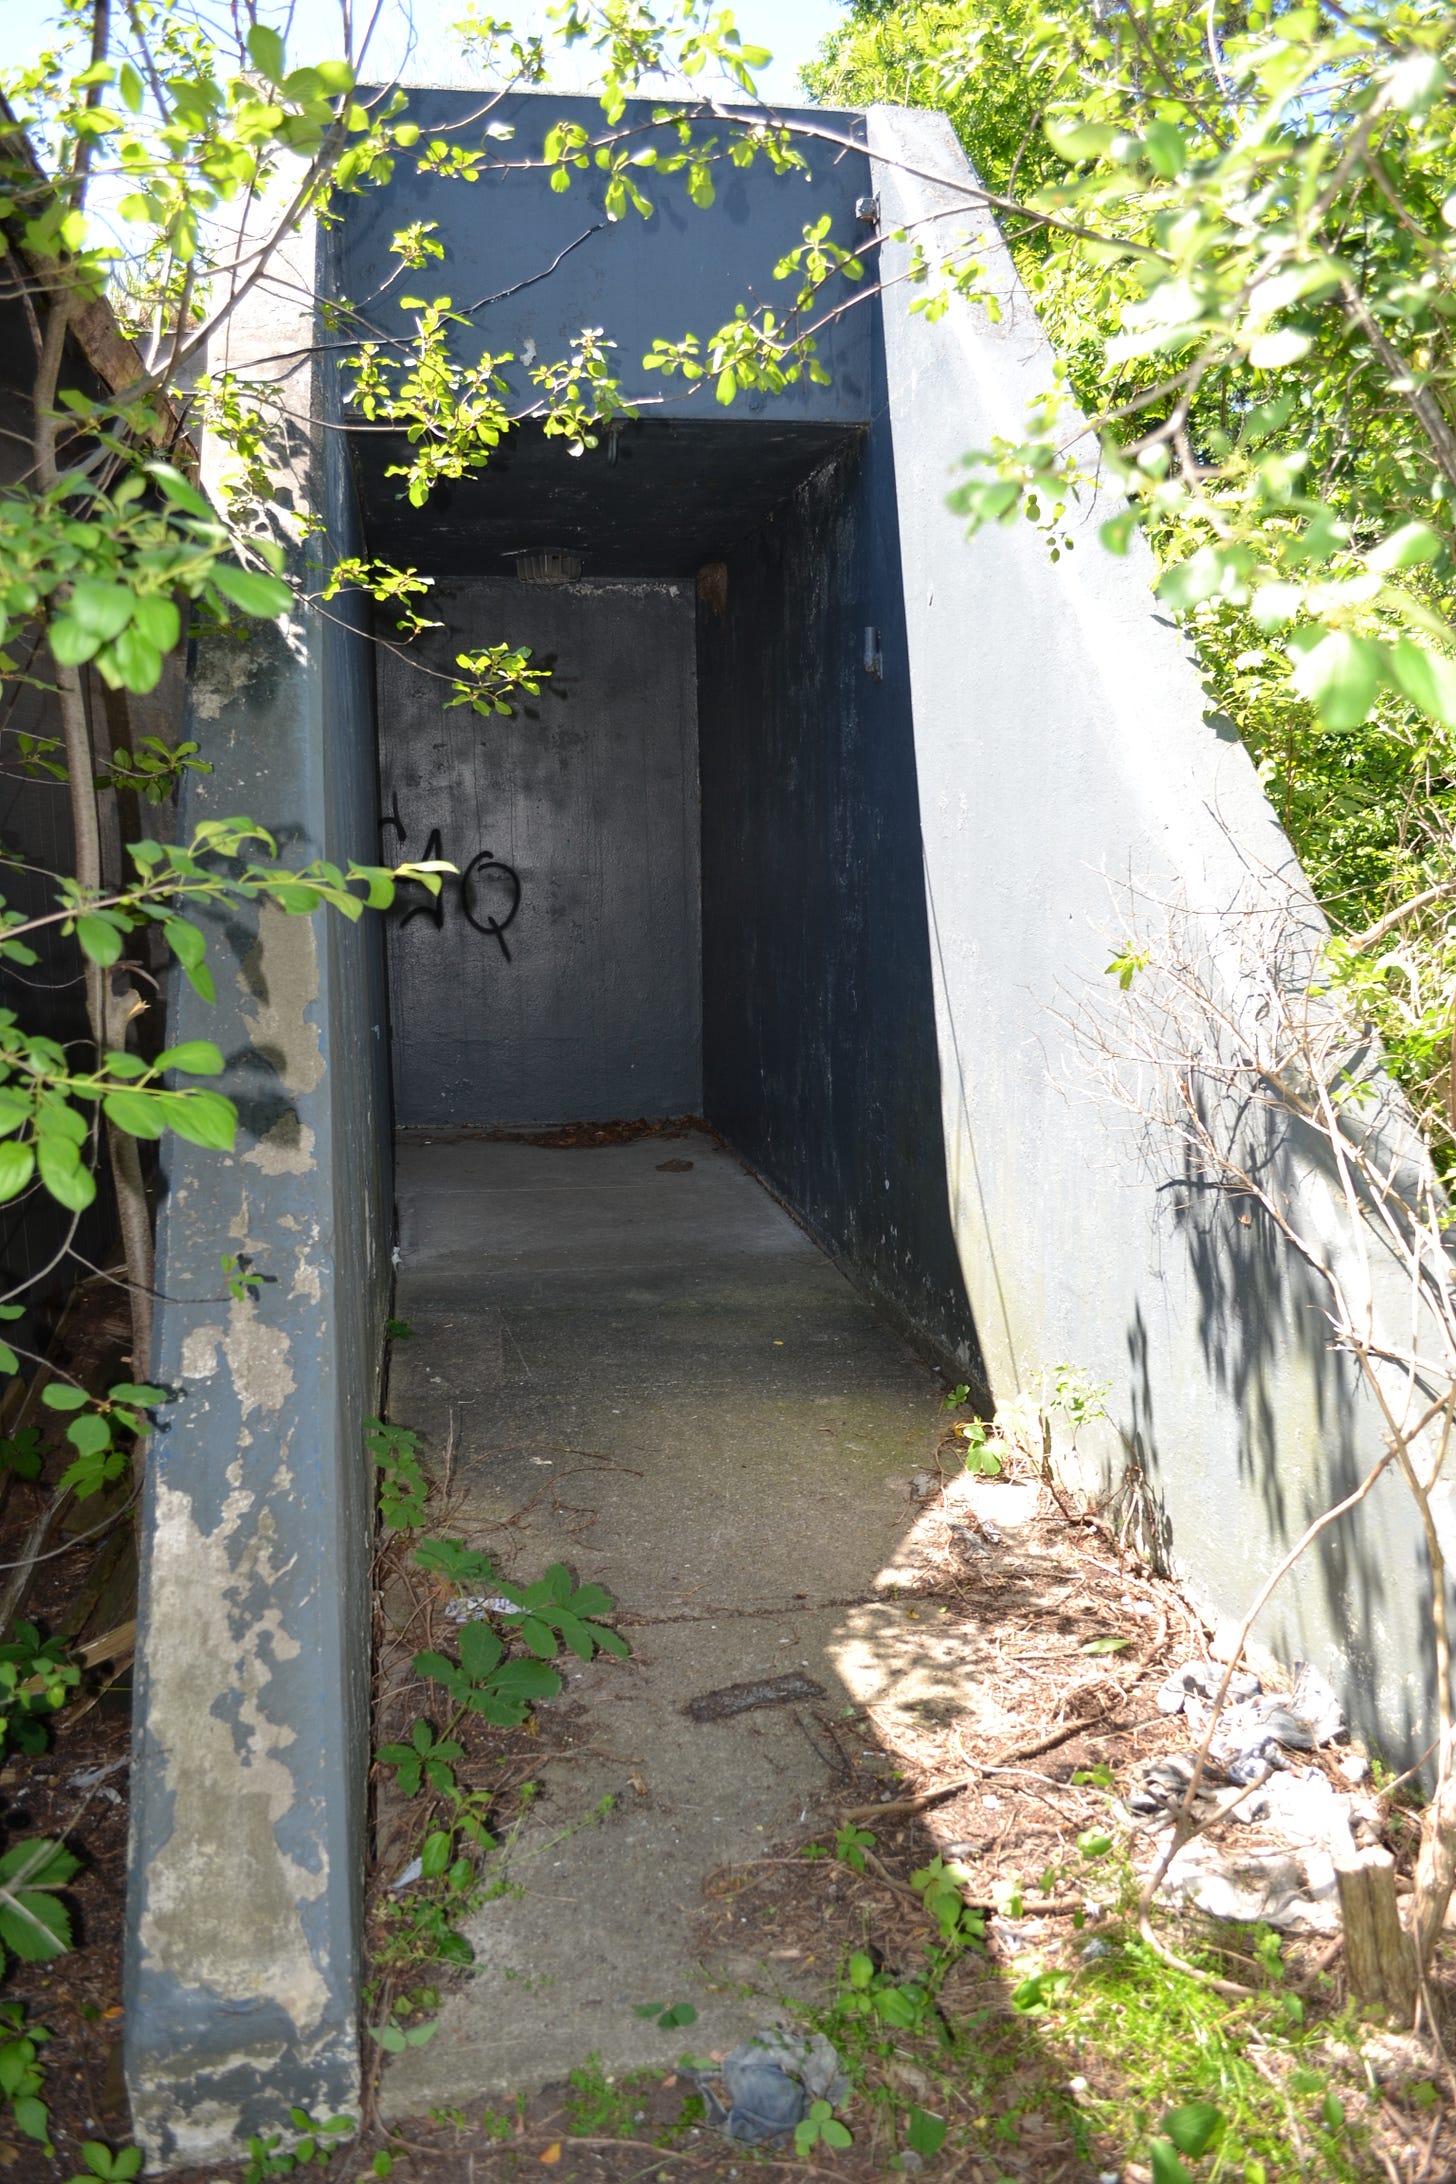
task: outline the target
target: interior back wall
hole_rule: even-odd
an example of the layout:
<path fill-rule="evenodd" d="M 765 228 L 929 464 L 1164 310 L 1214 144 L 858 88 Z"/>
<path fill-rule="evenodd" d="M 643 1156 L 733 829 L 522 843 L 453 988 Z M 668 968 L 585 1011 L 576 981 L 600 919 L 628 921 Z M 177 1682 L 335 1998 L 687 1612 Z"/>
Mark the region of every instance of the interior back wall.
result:
<path fill-rule="evenodd" d="M 441 583 L 430 598 L 443 625 L 400 654 L 379 648 L 379 719 L 385 855 L 449 860 L 460 869 L 436 901 L 409 889 L 389 917 L 390 1004 L 397 1122 L 522 1127 L 695 1113 L 702 1109 L 698 770 L 693 605 L 687 583 L 600 580 L 540 586 L 509 578 Z M 457 653 L 502 641 L 527 647 L 551 675 L 511 718 L 446 705 Z"/>

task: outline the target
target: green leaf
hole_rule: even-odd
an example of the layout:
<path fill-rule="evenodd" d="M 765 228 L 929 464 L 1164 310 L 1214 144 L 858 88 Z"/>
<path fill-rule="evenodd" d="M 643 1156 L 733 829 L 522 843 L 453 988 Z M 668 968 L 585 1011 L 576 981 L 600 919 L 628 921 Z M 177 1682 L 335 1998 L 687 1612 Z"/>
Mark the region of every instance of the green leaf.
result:
<path fill-rule="evenodd" d="M 1106 152 L 1123 132 L 1111 124 L 1089 124 L 1055 118 L 1045 122 L 1045 135 L 1054 152 L 1062 159 L 1073 164 L 1098 157 Z"/>
<path fill-rule="evenodd" d="M 1143 131 L 1143 147 L 1149 163 L 1157 174 L 1172 180 L 1182 172 L 1187 162 L 1187 147 L 1181 131 L 1171 124 L 1164 122 L 1153 122 Z"/>
<path fill-rule="evenodd" d="M 41 1182 L 52 1197 L 72 1211 L 83 1211 L 96 1197 L 96 1183 L 88 1169 L 81 1163 L 76 1145 L 66 1135 L 41 1135 L 36 1150 Z"/>
<path fill-rule="evenodd" d="M 42 1403 L 48 1408 L 65 1413 L 81 1410 L 90 1400 L 86 1390 L 63 1383 L 52 1382 L 46 1385 L 42 1392 Z M 4 1878 L 4 1861 L 0 1859 L 0 1878 Z"/>
<path fill-rule="evenodd" d="M 51 1895 L 27 1891 L 10 1898 L 0 1898 L 0 1939 L 14 1955 L 29 1963 L 49 1961 L 67 1952 L 72 1944 L 69 1915 L 63 1903 Z"/>
<path fill-rule="evenodd" d="M 109 682 L 118 682 L 129 691 L 144 695 L 153 690 L 160 679 L 163 662 L 162 653 L 140 629 L 133 625 L 122 631 L 97 662 L 103 675 Z"/>
<path fill-rule="evenodd" d="M 109 1399 L 115 1402 L 130 1403 L 145 1409 L 174 1400 L 174 1390 L 153 1384 L 124 1382 L 112 1385 L 107 1391 Z"/>
<path fill-rule="evenodd" d="M 12 2105 L 12 2113 L 17 2127 L 24 2135 L 41 2144 L 50 2152 L 49 2125 L 49 2112 L 44 2102 L 36 2096 L 27 2095 L 16 2099 Z"/>
<path fill-rule="evenodd" d="M 1293 328 L 1280 328 L 1255 338 L 1249 348 L 1249 362 L 1255 370 L 1278 370 L 1303 358 L 1313 345 L 1311 337 Z"/>
<path fill-rule="evenodd" d="M 1428 562 L 1437 558 L 1444 549 L 1444 541 L 1427 523 L 1413 520 L 1398 528 L 1367 556 L 1368 565 L 1373 569 L 1383 572 Z"/>
<path fill-rule="evenodd" d="M 249 56 L 258 72 L 272 85 L 281 86 L 287 76 L 284 41 L 276 30 L 262 23 L 253 23 L 247 34 L 246 43 Z"/>
<path fill-rule="evenodd" d="M 1126 1637 L 1107 1635 L 1086 1643 L 1079 1649 L 1083 1654 L 1091 1656 L 1103 1656 L 1115 1654 L 1130 1647 L 1132 1641 Z"/>
<path fill-rule="evenodd" d="M 1394 685 L 1424 712 L 1443 726 L 1456 729 L 1456 662 L 1446 655 L 1429 650 L 1409 639 L 1401 639 L 1388 649 L 1387 664 Z"/>
<path fill-rule="evenodd" d="M 924 2158 L 931 2158 L 939 2152 L 945 2140 L 947 2129 L 946 2121 L 929 2113 L 920 2107 L 911 2105 L 906 2137 L 909 2148 Z"/>
<path fill-rule="evenodd" d="M 70 618 L 99 642 L 106 642 L 116 637 L 131 620 L 135 603 L 134 594 L 123 586 L 82 579 L 74 585 L 68 607 Z"/>
<path fill-rule="evenodd" d="M 220 1050 L 214 1042 L 206 1040 L 192 1040 L 170 1047 L 158 1055 L 156 1065 L 157 1069 L 174 1069 L 193 1075 L 218 1075 L 224 1069 L 224 1059 Z"/>
<path fill-rule="evenodd" d="M 1162 2119 L 1161 2130 L 1180 2152 L 1196 2159 L 1201 2156 L 1211 2147 L 1221 2128 L 1223 2119 L 1217 2106 L 1203 2101 L 1183 2105 L 1166 2113 Z"/>
<path fill-rule="evenodd" d="M 1153 2184 L 1192 2184 L 1192 2180 L 1174 2148 L 1167 2140 L 1162 2138 L 1153 2140 L 1150 2149 L 1150 2155 Z"/>
<path fill-rule="evenodd" d="M 114 964 L 122 953 L 123 935 L 113 923 L 102 917 L 85 914 L 76 919 L 76 936 L 85 954 L 93 961 L 104 967 Z"/>
<path fill-rule="evenodd" d="M 164 654 L 171 651 L 180 640 L 180 617 L 177 607 L 171 599 L 153 595 L 136 599 L 134 623 L 148 643 Z"/>
<path fill-rule="evenodd" d="M 245 570 L 229 563 L 221 562 L 214 565 L 210 580 L 213 586 L 245 613 L 260 618 L 275 619 L 290 606 L 292 596 L 288 586 L 279 579 L 256 571 Z"/>
<path fill-rule="evenodd" d="M 95 1411 L 87 1411 L 74 1418 L 66 1430 L 66 1438 L 82 1456 L 96 1456 L 111 1447 L 111 1430 L 107 1420 Z"/>
<path fill-rule="evenodd" d="M 1336 730 L 1358 727 L 1368 718 L 1386 666 L 1387 650 L 1377 642 L 1339 629 L 1327 632 L 1299 631 L 1289 641 L 1294 687 L 1313 702 L 1326 726 Z"/>
<path fill-rule="evenodd" d="M 215 522 L 217 517 L 210 503 L 174 466 L 161 462 L 147 464 L 147 472 L 156 482 L 166 498 L 192 515 Z"/>
<path fill-rule="evenodd" d="M 478 1621 L 462 1625 L 458 1638 L 461 1665 L 473 1680 L 482 1681 L 494 1671 L 502 1658 L 504 1649 L 500 1639 L 487 1623 Z"/>
<path fill-rule="evenodd" d="M 35 1158 L 32 1146 L 8 1137 L 0 1141 L 0 1203 L 13 1198 L 29 1183 L 34 1169 Z"/>
<path fill-rule="evenodd" d="M 493 1681 L 494 1690 L 503 1697 L 531 1702 L 556 1696 L 563 1686 L 558 1672 L 543 1663 L 532 1660 L 513 1660 L 506 1663 L 496 1674 Z"/>
<path fill-rule="evenodd" d="M 237 1114 L 233 1103 L 221 1094 L 201 1091 L 158 1095 L 168 1124 L 178 1136 L 205 1149 L 231 1151 L 235 1143 Z"/>
<path fill-rule="evenodd" d="M 165 1125 L 160 1106 L 160 1094 L 151 1094 L 135 1091 L 116 1091 L 105 1096 L 102 1103 L 104 1114 L 120 1129 L 131 1136 L 143 1139 L 159 1139 L 163 1134 Z"/>

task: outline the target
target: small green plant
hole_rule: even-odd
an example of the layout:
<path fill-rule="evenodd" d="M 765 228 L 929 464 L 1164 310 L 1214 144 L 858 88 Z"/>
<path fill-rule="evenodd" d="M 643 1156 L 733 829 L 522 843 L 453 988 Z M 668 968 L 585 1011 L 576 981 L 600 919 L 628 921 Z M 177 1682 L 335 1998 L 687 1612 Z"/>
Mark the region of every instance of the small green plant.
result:
<path fill-rule="evenodd" d="M 396 1785 L 404 1796 L 414 1798 L 426 1783 L 439 1794 L 447 1795 L 458 1788 L 453 1763 L 463 1757 L 463 1746 L 449 1738 L 437 1738 L 430 1724 L 423 1719 L 415 1719 L 408 1743 L 389 1743 L 379 1747 L 376 1756 L 381 1764 L 394 1770 Z"/>
<path fill-rule="evenodd" d="M 973 1420 L 959 1426 L 956 1430 L 965 1443 L 965 1467 L 968 1472 L 988 1477 L 999 1477 L 1003 1468 L 1001 1457 L 989 1444 L 987 1429 L 983 1421 Z"/>
<path fill-rule="evenodd" d="M 981 1945 L 984 1941 L 985 1921 L 983 1913 L 966 1905 L 964 1897 L 964 1878 L 956 1868 L 938 1855 L 925 1866 L 912 1873 L 910 1885 L 921 1897 L 926 1911 L 939 1927 L 942 1942 L 960 1947 Z"/>
<path fill-rule="evenodd" d="M 386 1320 L 385 1331 L 386 1339 L 392 1342 L 408 1340 L 413 1336 L 414 1330 L 412 1325 L 409 1321 L 392 1317 Z"/>
<path fill-rule="evenodd" d="M 81 2154 L 84 2167 L 68 2180 L 68 2184 L 95 2184 L 98 2179 L 104 2184 L 128 2184 L 139 2175 L 142 2161 L 141 2150 L 130 2146 L 114 2151 L 103 2142 L 89 2140 L 83 2143 Z"/>
<path fill-rule="evenodd" d="M 48 1743 L 47 1719 L 64 1705 L 80 1682 L 81 1669 L 67 1659 L 65 1643 L 57 1638 L 43 1639 L 36 1625 L 26 1620 L 15 1623 L 13 1639 L 0 1647 L 0 1751 L 10 1744 L 31 1756 L 45 1750 Z"/>
<path fill-rule="evenodd" d="M 1120 990 L 1127 993 L 1135 977 L 1148 969 L 1152 955 L 1146 950 L 1127 948 L 1114 954 L 1105 971 L 1105 975 L 1116 977 Z"/>
<path fill-rule="evenodd" d="M 372 1460 L 379 1471 L 378 1498 L 381 1517 L 387 1530 L 404 1532 L 418 1529 L 425 1519 L 429 1489 L 419 1451 L 419 1435 L 376 1417 L 366 1422 L 366 1444 Z"/>
<path fill-rule="evenodd" d="M 127 1473 L 132 1459 L 129 1451 L 116 1445 L 117 1429 L 134 1442 L 151 1431 L 146 1411 L 173 1399 L 172 1391 L 163 1387 L 126 1382 L 114 1384 L 103 1399 L 67 1382 L 51 1381 L 42 1391 L 42 1404 L 58 1413 L 71 1414 L 65 1435 L 77 1454 L 58 1482 L 58 1491 L 72 1490 L 78 1500 L 85 1500 Z"/>
<path fill-rule="evenodd" d="M 540 1659 L 508 1659 L 505 1644 L 489 1623 L 482 1620 L 461 1625 L 458 1634 L 458 1662 L 431 1648 L 416 1654 L 413 1665 L 417 1674 L 440 1684 L 461 1711 L 475 1712 L 498 1726 L 513 1726 L 523 1723 L 535 1702 L 558 1695 L 562 1687 L 560 1675 Z"/>
<path fill-rule="evenodd" d="M 569 2073 L 569 2089 L 563 2104 L 568 2120 L 568 2133 L 578 2137 L 624 2137 L 632 2135 L 637 2113 L 646 2094 L 657 2083 L 657 2074 L 650 2071 L 629 2073 L 618 2080 L 603 2073 L 600 2055 L 594 2051 L 583 2065 Z"/>
<path fill-rule="evenodd" d="M 943 1408 L 950 1411 L 958 1408 L 968 1400 L 970 1393 L 969 1385 L 962 1383 L 951 1388 L 943 1399 Z"/>
<path fill-rule="evenodd" d="M 252 1270 L 250 1259 L 244 1255 L 222 1254 L 220 1262 L 222 1274 L 230 1297 L 239 1302 L 247 1302 L 264 1284 L 264 1275 Z"/>
<path fill-rule="evenodd" d="M 113 749 L 111 771 L 96 775 L 97 788 L 130 789 L 152 804 L 160 804 L 175 791 L 187 773 L 210 774 L 213 766 L 198 755 L 200 747 L 196 741 L 182 741 L 172 748 L 156 735 L 140 736 L 134 754 L 122 748 Z"/>
<path fill-rule="evenodd" d="M 689 2027 L 697 2021 L 698 2013 L 695 2007 L 689 2003 L 682 2002 L 674 2004 L 664 2005 L 654 2003 L 636 2005 L 634 2014 L 640 2019 L 654 2020 L 661 2029 L 669 2030 Z"/>
<path fill-rule="evenodd" d="M 431 2020 L 408 2026 L 401 2025 L 392 2018 L 378 2025 L 372 2025 L 368 2028 L 370 2035 L 385 2053 L 395 2054 L 423 2047 L 432 2039 L 438 2027 L 438 2020 Z"/>
<path fill-rule="evenodd" d="M 48 2107 L 43 2096 L 45 2068 L 39 2059 L 39 2049 L 52 2038 L 48 2030 L 39 2024 L 26 2025 L 23 2005 L 16 2003 L 0 2003 L 0 2095 L 8 2102 L 16 2128 L 51 2155 Z"/>
<path fill-rule="evenodd" d="M 293 2175 L 298 2169 L 327 2164 L 338 2149 L 337 2140 L 352 2134 L 356 2127 L 351 2117 L 337 2116 L 317 2123 L 304 2109 L 289 2109 L 289 2122 L 297 2136 L 286 2146 L 282 2131 L 252 2135 L 248 2142 L 248 2165 L 244 2171 L 243 2184 L 268 2184 L 271 2179 Z"/>
<path fill-rule="evenodd" d="M 71 1946 L 70 1917 L 57 1892 L 67 1885 L 79 1868 L 79 1859 L 61 1844 L 45 1839 L 30 1839 L 13 1846 L 0 1859 L 0 1942 L 16 1956 L 27 1962 L 45 1962 L 67 1952 Z M 4 1950 L 0 1948 L 0 1969 L 4 1961 Z"/>
<path fill-rule="evenodd" d="M 841 2006 L 850 2016 L 873 2017 L 892 2030 L 909 2033 L 924 2030 L 937 2013 L 933 1988 L 919 1981 L 898 1981 L 892 1974 L 877 1969 L 872 1958 L 863 1952 L 852 1953 L 846 1966 L 845 1985 L 840 1997 Z"/>
<path fill-rule="evenodd" d="M 32 1481 L 39 1476 L 42 1466 L 41 1438 L 38 1429 L 25 1427 L 12 1436 L 0 1438 L 0 1467 L 27 1481 Z"/>
<path fill-rule="evenodd" d="M 857 1873 L 865 1872 L 865 1852 L 874 1848 L 878 1837 L 872 1832 L 850 1823 L 838 1827 L 833 1853 L 838 1860 Z"/>
<path fill-rule="evenodd" d="M 832 2150 L 844 2150 L 853 2144 L 852 2136 L 847 2127 L 835 2118 L 831 2105 L 827 2100 L 819 2099 L 812 2103 L 807 2113 L 794 2128 L 795 2151 L 801 2156 L 807 2156 L 817 2145 Z"/>

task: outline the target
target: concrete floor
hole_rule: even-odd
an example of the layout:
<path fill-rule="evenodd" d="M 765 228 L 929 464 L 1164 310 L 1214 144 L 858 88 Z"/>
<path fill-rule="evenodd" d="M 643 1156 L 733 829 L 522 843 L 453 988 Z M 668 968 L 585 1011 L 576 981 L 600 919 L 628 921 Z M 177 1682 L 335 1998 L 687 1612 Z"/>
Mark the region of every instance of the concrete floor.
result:
<path fill-rule="evenodd" d="M 721 1687 L 796 1671 L 823 1686 L 832 1716 L 850 1703 L 845 1661 L 863 1655 L 896 1554 L 914 1519 L 910 1477 L 928 1461 L 943 1421 L 938 1380 L 738 1162 L 703 1135 L 570 1152 L 441 1137 L 400 1148 L 398 1313 L 416 1332 L 395 1350 L 390 1415 L 425 1434 L 437 1465 L 447 1446 L 463 1532 L 525 1580 L 556 1558 L 615 1594 L 633 1650 L 631 1662 L 567 1663 L 567 1698 L 584 1702 L 580 1750 L 542 1768 L 545 1792 L 509 1855 L 510 1893 L 483 1908 L 470 1931 L 478 1963 L 429 2044 L 390 2063 L 383 2096 L 392 2115 L 542 2086 L 597 2053 L 609 2071 L 724 2047 L 771 2018 L 786 1967 L 716 1958 L 714 1983 L 699 1968 L 693 1935 L 707 1875 L 795 1833 L 832 1783 L 807 1710 L 783 1706 L 698 1722 L 686 1704 Z M 635 2005 L 684 2001 L 701 2013 L 689 2037 L 640 2019 Z M 605 1795 L 615 1799 L 608 1819 L 589 1820 Z"/>

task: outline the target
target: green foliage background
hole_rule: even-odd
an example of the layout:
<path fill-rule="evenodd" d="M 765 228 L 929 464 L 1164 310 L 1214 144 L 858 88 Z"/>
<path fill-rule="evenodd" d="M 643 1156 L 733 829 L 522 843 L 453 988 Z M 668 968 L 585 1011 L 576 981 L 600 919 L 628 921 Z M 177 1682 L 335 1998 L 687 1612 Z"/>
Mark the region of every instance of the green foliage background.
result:
<path fill-rule="evenodd" d="M 1315 91 L 1284 118 L 1292 170 L 1305 143 L 1321 138 L 1338 148 L 1363 121 L 1379 61 L 1411 46 L 1449 55 L 1453 16 L 1448 8 L 1382 6 L 1352 14 L 1254 4 L 1220 12 L 1177 4 L 1139 15 L 1051 0 L 856 0 L 804 78 L 817 100 L 854 106 L 879 101 L 945 110 L 984 186 L 1002 200 L 1000 223 L 1059 355 L 1068 393 L 1102 427 L 1104 444 L 1138 442 L 1171 411 L 1157 390 L 1193 351 L 1172 337 L 1142 355 L 1122 355 L 1152 283 L 1135 256 L 1054 231 L 1042 216 L 1061 213 L 1119 240 L 1164 241 L 1169 221 L 1206 191 L 1211 230 L 1235 201 L 1228 177 L 1260 92 L 1252 58 L 1240 78 L 1237 55 L 1268 52 L 1270 28 L 1307 39 Z M 1236 723 L 1337 935 L 1360 936 L 1395 908 L 1456 875 L 1456 722 L 1425 711 L 1370 667 L 1374 687 L 1306 693 L 1288 649 L 1250 609 L 1250 589 L 1227 547 L 1220 589 L 1208 597 L 1187 507 L 1142 501 L 1139 514 L 1163 575 L 1162 597 L 1185 613 L 1214 707 Z M 1188 428 L 1197 457 L 1234 472 L 1241 443 L 1261 451 L 1260 501 L 1235 536 L 1259 555 L 1334 579 L 1403 523 L 1427 522 L 1449 538 L 1449 494 L 1387 373 L 1334 300 L 1316 295 L 1291 314 L 1305 353 L 1257 370 L 1247 347 L 1222 354 L 1197 387 Z M 1393 116 L 1333 210 L 1334 235 L 1304 236 L 1306 248 L 1337 246 L 1380 325 L 1402 346 L 1443 408 L 1448 407 L 1452 161 L 1449 86 L 1425 113 Z M 1456 1167 L 1452 1058 L 1456 947 L 1445 897 L 1363 950 L 1335 950 L 1337 973 L 1378 1028 L 1444 1173 Z M 1405 576 L 1414 604 L 1449 626 L 1456 597 L 1449 549 Z M 1360 673 L 1389 629 L 1378 604 L 1356 612 L 1334 595 L 1312 604 L 1313 619 L 1345 618 Z M 973 521 L 1048 517 L 1048 497 L 998 484 L 999 500 L 967 498 Z M 1240 297 L 1207 281 L 1199 297 L 1206 320 L 1235 324 Z M 1266 220 L 1279 185 L 1250 167 L 1242 210 Z M 1027 482 L 1010 451 L 1000 449 L 996 477 Z M 1281 509 L 1269 479 L 1294 456 Z M 1160 162 L 1160 131 L 1186 148 Z"/>

